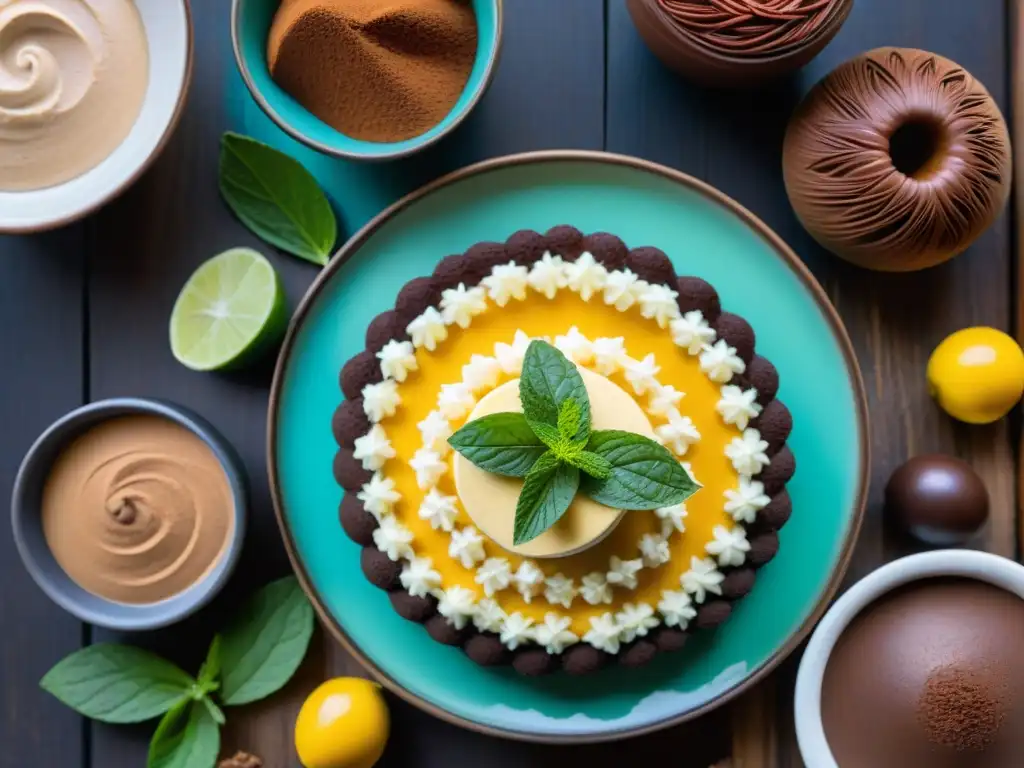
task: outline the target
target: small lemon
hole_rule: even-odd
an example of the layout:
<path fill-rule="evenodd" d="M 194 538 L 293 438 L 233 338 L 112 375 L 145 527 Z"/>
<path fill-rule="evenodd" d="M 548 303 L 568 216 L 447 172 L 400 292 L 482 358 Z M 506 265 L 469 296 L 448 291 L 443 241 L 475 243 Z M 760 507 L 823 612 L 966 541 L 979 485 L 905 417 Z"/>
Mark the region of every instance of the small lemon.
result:
<path fill-rule="evenodd" d="M 1015 406 L 1024 392 L 1024 352 L 1013 338 L 997 329 L 986 327 L 972 327 L 955 332 L 942 341 L 933 352 L 928 362 L 927 377 L 930 391 L 942 409 L 954 418 L 967 423 L 986 424 L 999 420 Z"/>
<path fill-rule="evenodd" d="M 295 729 L 295 744 L 300 761 L 305 768 L 370 768 L 380 759 L 388 739 L 390 723 L 388 710 L 378 685 L 365 679 L 355 678 L 338 678 L 325 682 L 312 692 L 304 703 L 297 718 Z"/>

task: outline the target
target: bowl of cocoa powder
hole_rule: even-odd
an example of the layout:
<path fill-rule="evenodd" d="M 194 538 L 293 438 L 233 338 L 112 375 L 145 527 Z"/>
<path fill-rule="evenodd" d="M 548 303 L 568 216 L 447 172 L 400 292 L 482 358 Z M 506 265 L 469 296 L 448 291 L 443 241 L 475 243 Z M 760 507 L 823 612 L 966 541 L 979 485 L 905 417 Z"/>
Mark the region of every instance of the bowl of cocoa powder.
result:
<path fill-rule="evenodd" d="M 407 156 L 435 143 L 459 125 L 484 94 L 492 78 L 500 50 L 503 0 L 233 0 L 232 15 L 233 44 L 237 66 L 253 98 L 275 123 L 294 138 L 325 154 L 356 160 L 386 160 Z"/>
<path fill-rule="evenodd" d="M 805 763 L 813 768 L 1006 768 L 1018 767 L 1024 757 L 1024 639 L 1024 566 L 1008 559 L 973 550 L 940 550 L 906 557 L 883 566 L 850 588 L 833 606 L 816 628 L 802 659 L 796 684 L 795 717 L 798 742 Z"/>

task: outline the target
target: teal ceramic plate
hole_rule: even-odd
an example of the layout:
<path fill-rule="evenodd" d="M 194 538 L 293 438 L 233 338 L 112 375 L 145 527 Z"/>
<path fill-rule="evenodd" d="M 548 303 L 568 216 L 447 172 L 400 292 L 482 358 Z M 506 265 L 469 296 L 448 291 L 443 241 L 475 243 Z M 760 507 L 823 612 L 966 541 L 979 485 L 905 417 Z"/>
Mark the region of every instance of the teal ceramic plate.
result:
<path fill-rule="evenodd" d="M 844 328 L 819 286 L 786 245 L 748 212 L 704 184 L 669 169 L 630 158 L 586 152 L 548 152 L 501 158 L 457 172 L 398 202 L 361 230 L 339 253 L 312 286 L 293 320 L 276 372 L 269 415 L 269 462 L 272 488 L 283 534 L 296 570 L 329 629 L 391 690 L 443 719 L 492 734 L 548 742 L 596 741 L 633 735 L 687 720 L 732 698 L 776 666 L 810 630 L 838 586 L 859 527 L 867 484 L 868 442 L 863 384 Z M 655 245 L 668 252 L 680 273 L 703 276 L 718 289 L 724 306 L 744 314 L 758 333 L 758 349 L 781 371 L 780 397 L 793 412 L 794 428 L 789 442 L 799 467 L 789 486 L 794 511 L 777 557 L 759 573 L 756 586 L 717 632 L 698 633 L 684 652 L 665 655 L 641 670 L 610 668 L 586 677 L 521 678 L 511 670 L 480 669 L 458 650 L 434 642 L 420 625 L 405 621 L 392 610 L 386 594 L 370 585 L 360 571 L 358 547 L 346 538 L 336 518 L 341 493 L 332 476 L 332 414 L 342 397 L 337 384 L 341 365 L 363 348 L 367 324 L 378 313 L 392 307 L 400 286 L 413 277 L 430 274 L 437 260 L 483 240 L 502 240 L 519 228 L 545 229 L 567 222 L 586 232 L 610 231 L 632 245 Z"/>

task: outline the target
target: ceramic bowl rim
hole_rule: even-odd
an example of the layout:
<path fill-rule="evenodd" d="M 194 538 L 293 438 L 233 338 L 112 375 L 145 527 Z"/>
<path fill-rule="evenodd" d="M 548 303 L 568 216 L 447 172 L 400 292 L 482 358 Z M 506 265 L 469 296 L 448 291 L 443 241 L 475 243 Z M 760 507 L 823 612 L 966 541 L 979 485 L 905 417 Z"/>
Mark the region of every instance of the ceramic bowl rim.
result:
<path fill-rule="evenodd" d="M 798 746 L 804 762 L 815 768 L 839 768 L 827 742 L 821 714 L 821 693 L 824 674 L 832 652 L 839 638 L 856 616 L 877 600 L 898 587 L 924 579 L 939 577 L 957 577 L 970 578 L 994 585 L 1024 598 L 1024 565 L 995 554 L 974 550 L 941 549 L 907 556 L 883 565 L 853 585 L 835 602 L 815 629 L 800 662 L 794 695 L 794 714 Z"/>
<path fill-rule="evenodd" d="M 467 105 L 446 128 L 434 136 L 405 149 L 387 152 L 377 155 L 366 155 L 359 152 L 339 149 L 313 139 L 291 124 L 278 112 L 255 84 L 247 59 L 242 51 L 240 26 L 243 5 L 251 0 L 232 0 L 231 11 L 231 40 L 235 62 L 240 75 L 250 95 L 263 112 L 271 119 L 276 126 L 292 138 L 320 153 L 336 158 L 371 163 L 384 162 L 410 156 L 434 145 L 455 130 L 474 110 L 491 85 L 503 47 L 504 25 L 503 0 L 486 0 L 493 5 L 495 12 L 495 41 L 483 76 Z M 410 141 L 416 141 L 417 137 L 413 137 Z"/>
<path fill-rule="evenodd" d="M 57 419 L 36 438 L 22 460 L 14 481 L 11 498 L 11 518 L 14 542 L 25 567 L 35 582 L 51 600 L 75 617 L 91 624 L 121 631 L 138 631 L 158 629 L 177 622 L 196 612 L 210 602 L 228 581 L 240 556 L 247 526 L 248 496 L 243 465 L 230 443 L 206 420 L 188 408 L 160 399 L 119 397 L 94 402 L 76 408 Z M 29 500 L 34 486 L 30 476 L 46 462 L 49 452 L 65 444 L 90 426 L 127 414 L 157 415 L 182 426 L 200 438 L 214 453 L 228 480 L 234 505 L 234 530 L 221 560 L 206 576 L 173 597 L 151 604 L 124 604 L 93 595 L 101 608 L 95 609 L 83 605 L 68 590 L 81 590 L 61 568 L 47 569 L 40 564 L 44 557 L 30 541 L 25 531 L 39 512 Z"/>
<path fill-rule="evenodd" d="M 90 215 L 120 196 L 128 189 L 133 186 L 163 152 L 181 120 L 190 92 L 194 69 L 195 47 L 194 23 L 190 0 L 172 0 L 181 4 L 185 17 L 186 44 L 185 57 L 185 69 L 180 89 L 171 115 L 152 150 L 122 182 L 104 195 L 68 214 L 37 223 L 25 225 L 4 225 L 0 219 L 0 234 L 11 235 L 34 234 L 48 231 L 74 223 Z M 128 135 L 137 130 L 137 122 Z M 30 190 L 36 193 L 46 190 Z"/>
<path fill-rule="evenodd" d="M 479 733 L 521 741 L 552 744 L 581 744 L 613 741 L 654 732 L 692 720 L 738 697 L 762 680 L 798 647 L 827 609 L 840 584 L 851 559 L 865 513 L 870 467 L 870 429 L 866 390 L 852 343 L 837 310 L 830 302 L 825 291 L 789 245 L 764 222 L 739 203 L 711 185 L 685 173 L 654 162 L 625 155 L 592 150 L 539 150 L 492 158 L 459 169 L 433 181 L 399 199 L 354 233 L 318 274 L 294 311 L 276 363 L 268 405 L 266 452 L 269 487 L 276 517 L 288 558 L 300 584 L 329 633 L 384 687 L 409 703 L 439 719 Z M 660 721 L 629 729 L 600 733 L 576 734 L 542 734 L 506 729 L 467 720 L 413 693 L 385 673 L 364 654 L 326 608 L 300 560 L 285 514 L 277 463 L 277 420 L 286 370 L 299 333 L 316 300 L 338 271 L 382 225 L 412 204 L 449 185 L 486 172 L 546 162 L 580 162 L 603 163 L 637 169 L 674 182 L 703 196 L 736 216 L 769 244 L 776 255 L 791 269 L 818 306 L 844 358 L 856 408 L 860 465 L 848 529 L 840 545 L 834 569 L 805 620 L 765 662 L 750 672 L 744 680 L 698 708 Z"/>

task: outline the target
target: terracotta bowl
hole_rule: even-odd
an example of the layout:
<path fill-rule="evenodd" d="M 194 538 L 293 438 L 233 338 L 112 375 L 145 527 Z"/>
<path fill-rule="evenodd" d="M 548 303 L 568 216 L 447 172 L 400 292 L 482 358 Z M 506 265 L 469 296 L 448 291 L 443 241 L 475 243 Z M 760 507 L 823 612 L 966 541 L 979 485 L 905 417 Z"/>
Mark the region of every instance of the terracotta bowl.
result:
<path fill-rule="evenodd" d="M 741 44 L 726 45 L 713 35 L 681 24 L 668 14 L 659 0 L 626 0 L 626 6 L 640 35 L 653 53 L 669 68 L 691 80 L 708 86 L 748 86 L 792 72 L 806 65 L 830 42 L 845 21 L 853 5 L 853 0 L 834 0 L 820 25 L 807 35 L 791 39 L 787 36 L 779 38 L 776 43 L 755 45 L 750 39 Z"/>
<path fill-rule="evenodd" d="M 793 116 L 785 137 L 783 156 L 785 184 L 797 216 L 815 239 L 840 257 L 867 268 L 886 271 L 911 271 L 936 265 L 962 252 L 999 216 L 1009 197 L 1012 173 L 1010 142 L 1004 117 L 984 86 L 953 61 L 929 52 L 904 48 L 879 48 L 842 64 L 815 86 Z"/>

